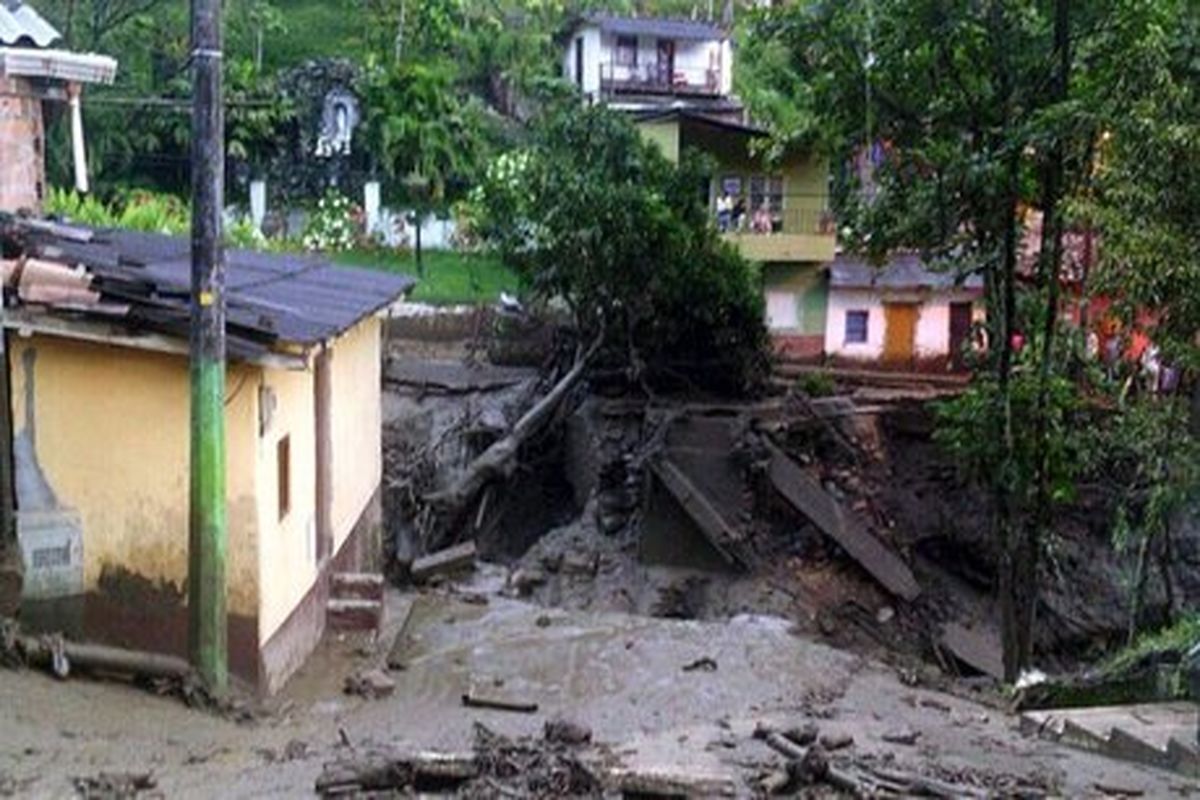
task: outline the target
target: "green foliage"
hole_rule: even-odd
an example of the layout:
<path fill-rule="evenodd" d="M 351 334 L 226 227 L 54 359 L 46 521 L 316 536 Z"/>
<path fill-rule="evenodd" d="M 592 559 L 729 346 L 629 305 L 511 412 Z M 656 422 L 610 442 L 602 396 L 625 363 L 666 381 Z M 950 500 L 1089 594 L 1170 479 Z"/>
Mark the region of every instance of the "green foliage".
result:
<path fill-rule="evenodd" d="M 365 86 L 367 132 L 378 158 L 389 176 L 411 180 L 411 186 L 426 185 L 428 194 L 419 194 L 415 199 L 441 203 L 447 198 L 447 186 L 461 185 L 472 177 L 482 156 L 482 111 L 476 102 L 455 87 L 453 67 L 445 61 L 411 62 L 405 61 L 388 68 L 374 68 Z"/>
<path fill-rule="evenodd" d="M 836 391 L 836 382 L 832 375 L 826 372 L 813 372 L 803 375 L 798 382 L 799 387 L 807 396 L 815 398 L 833 396 Z"/>
<path fill-rule="evenodd" d="M 599 107 L 582 109 L 574 103 L 550 109 L 534 126 L 529 147 L 495 159 L 471 197 L 471 227 L 524 277 L 536 296 L 564 300 L 587 336 L 601 332 L 627 352 L 629 365 L 637 374 L 645 364 L 650 373 L 681 373 L 694 383 L 738 392 L 756 381 L 766 363 L 762 302 L 751 267 L 719 239 L 705 211 L 704 176 L 694 164 L 676 168 L 643 139 L 624 116 Z"/>
<path fill-rule="evenodd" d="M 48 214 L 60 216 L 70 221 L 98 228 L 116 228 L 172 235 L 184 235 L 190 230 L 190 211 L 184 203 L 175 196 L 155 193 L 144 190 L 134 190 L 123 193 L 113 205 L 107 205 L 92 196 L 81 196 L 73 191 L 52 189 L 46 200 L 45 209 Z"/>
<path fill-rule="evenodd" d="M 1150 658 L 1172 654 L 1180 660 L 1195 645 L 1200 642 L 1200 614 L 1192 613 L 1181 618 L 1173 624 L 1158 631 L 1142 634 L 1133 644 L 1117 653 L 1103 664 L 1100 669 L 1101 674 L 1114 675 L 1121 674 Z"/>
<path fill-rule="evenodd" d="M 1060 374 L 1051 376 L 1045 401 L 1040 410 L 1045 416 L 1048 446 L 1044 449 L 1029 422 L 1039 408 L 1041 384 L 1037 370 L 1025 366 L 1014 373 L 1010 388 L 1011 404 L 1008 411 L 1014 424 L 1006 419 L 1005 404 L 998 402 L 999 386 L 993 377 L 979 377 L 962 394 L 936 404 L 937 427 L 933 438 L 953 456 L 965 477 L 982 485 L 1002 483 L 1024 508 L 1033 508 L 1041 470 L 1047 471 L 1051 503 L 1058 505 L 1069 502 L 1076 497 L 1076 482 L 1081 466 L 1082 435 L 1087 423 L 1078 386 Z"/>

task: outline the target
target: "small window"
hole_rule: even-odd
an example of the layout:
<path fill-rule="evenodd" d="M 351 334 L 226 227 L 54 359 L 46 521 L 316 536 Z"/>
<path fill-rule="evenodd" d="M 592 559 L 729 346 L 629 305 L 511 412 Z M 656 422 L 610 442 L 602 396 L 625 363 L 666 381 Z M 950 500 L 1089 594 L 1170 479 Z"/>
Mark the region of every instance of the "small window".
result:
<path fill-rule="evenodd" d="M 290 437 L 286 435 L 279 440 L 277 447 L 278 504 L 278 518 L 282 521 L 287 515 L 290 509 Z"/>
<path fill-rule="evenodd" d="M 846 311 L 845 320 L 845 340 L 846 344 L 861 343 L 866 343 L 868 339 L 868 325 L 869 313 L 865 310 Z"/>
<path fill-rule="evenodd" d="M 637 41 L 636 37 L 620 36 L 616 39 L 615 63 L 620 66 L 628 66 L 632 67 L 637 65 Z"/>

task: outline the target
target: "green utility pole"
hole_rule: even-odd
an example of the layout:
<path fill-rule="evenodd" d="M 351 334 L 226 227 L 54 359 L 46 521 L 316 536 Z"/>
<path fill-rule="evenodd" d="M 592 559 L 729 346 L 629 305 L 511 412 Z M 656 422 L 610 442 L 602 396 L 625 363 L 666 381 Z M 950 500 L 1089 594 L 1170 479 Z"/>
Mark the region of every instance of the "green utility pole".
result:
<path fill-rule="evenodd" d="M 221 0 L 191 0 L 193 91 L 191 158 L 192 184 L 192 270 L 190 351 L 191 409 L 189 549 L 189 649 L 191 661 L 210 690 L 221 691 L 227 686 L 226 573 L 227 528 L 224 400 L 225 382 L 225 275 L 221 217 L 224 189 L 224 127 L 222 85 Z"/>

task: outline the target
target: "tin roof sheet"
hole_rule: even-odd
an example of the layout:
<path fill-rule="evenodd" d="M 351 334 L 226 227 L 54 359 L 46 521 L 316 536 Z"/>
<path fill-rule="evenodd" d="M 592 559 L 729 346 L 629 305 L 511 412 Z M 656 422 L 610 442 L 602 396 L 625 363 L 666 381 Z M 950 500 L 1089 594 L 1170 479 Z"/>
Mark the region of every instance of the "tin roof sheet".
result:
<path fill-rule="evenodd" d="M 52 26 L 31 6 L 20 0 L 0 0 L 0 43 L 11 46 L 22 45 L 44 48 L 61 38 L 59 32 Z"/>

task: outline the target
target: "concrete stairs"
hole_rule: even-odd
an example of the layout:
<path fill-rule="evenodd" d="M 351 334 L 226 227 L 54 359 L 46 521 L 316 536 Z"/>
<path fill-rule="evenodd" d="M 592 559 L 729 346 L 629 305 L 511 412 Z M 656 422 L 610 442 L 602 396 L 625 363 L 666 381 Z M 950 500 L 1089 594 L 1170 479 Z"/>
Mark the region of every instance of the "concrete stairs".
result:
<path fill-rule="evenodd" d="M 1132 705 L 1029 711 L 1022 714 L 1020 724 L 1022 732 L 1115 758 L 1172 770 L 1193 778 L 1200 778 L 1200 747 L 1197 743 L 1198 706 L 1188 701 Z"/>
<path fill-rule="evenodd" d="M 328 629 L 336 631 L 377 631 L 382 620 L 384 580 L 382 575 L 371 573 L 333 573 L 330 580 L 330 593 L 326 608 L 326 621 Z"/>

